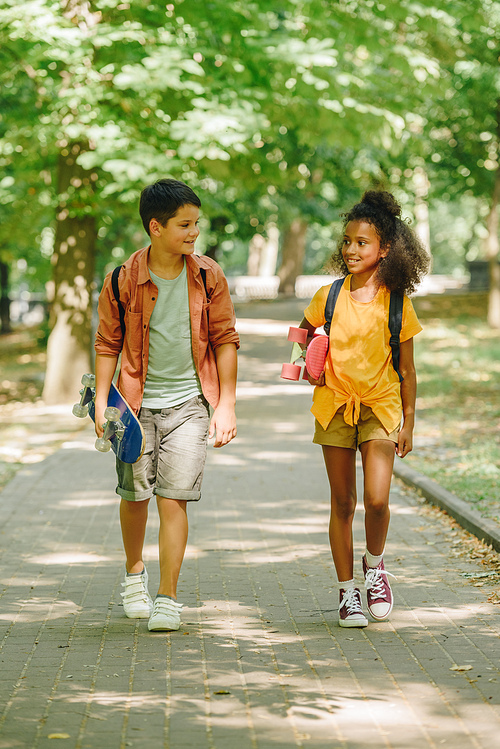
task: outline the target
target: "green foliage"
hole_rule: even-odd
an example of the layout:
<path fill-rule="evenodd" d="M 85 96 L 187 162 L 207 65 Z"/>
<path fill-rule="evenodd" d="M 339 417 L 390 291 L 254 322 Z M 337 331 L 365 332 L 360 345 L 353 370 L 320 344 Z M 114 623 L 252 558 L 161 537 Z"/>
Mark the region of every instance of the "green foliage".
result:
<path fill-rule="evenodd" d="M 416 441 L 415 451 L 408 459 L 413 466 L 471 503 L 486 516 L 499 518 L 500 458 L 500 342 L 497 332 L 491 330 L 484 321 L 486 314 L 486 294 L 440 296 L 414 299 L 414 303 L 425 330 L 415 340 L 418 387 Z"/>
<path fill-rule="evenodd" d="M 24 258 L 41 284 L 49 277 L 50 233 L 54 226 L 56 205 L 63 203 L 71 213 L 97 217 L 99 270 L 111 262 L 113 247 L 130 254 L 146 237 L 138 238 L 137 199 L 142 185 L 165 175 L 187 180 L 199 192 L 212 227 L 207 234 L 207 247 L 218 245 L 229 266 L 231 241 L 235 250 L 235 267 L 242 267 L 241 250 L 255 231 L 264 231 L 268 221 L 284 227 L 296 216 L 306 217 L 318 230 L 333 225 L 341 212 L 369 185 L 391 185 L 400 192 L 412 212 L 412 170 L 421 165 L 430 173 L 434 222 L 451 221 L 455 214 L 470 216 L 461 247 L 437 241 L 439 268 L 464 261 L 467 234 L 475 237 L 491 192 L 498 149 L 494 110 L 499 87 L 493 41 L 499 25 L 498 5 L 491 0 L 405 0 L 385 6 L 368 1 L 280 0 L 270 6 L 266 0 L 152 3 L 141 0 L 103 0 L 55 3 L 50 0 L 2 0 L 0 7 L 0 243 L 2 259 Z M 74 184 L 63 195 L 57 183 L 57 158 L 70 153 L 75 144 L 86 144 L 77 161 L 92 173 L 92 185 Z M 315 268 L 320 262 L 311 244 L 306 266 Z M 466 210 L 454 207 L 465 198 Z"/>
<path fill-rule="evenodd" d="M 440 274 L 462 274 L 467 272 L 467 262 L 480 258 L 482 254 L 482 244 L 484 240 L 485 230 L 482 220 L 488 212 L 488 206 L 486 199 L 482 200 L 469 195 L 462 195 L 458 200 L 434 200 L 430 207 L 430 220 L 431 226 L 435 227 L 432 238 L 433 260 L 433 272 Z"/>

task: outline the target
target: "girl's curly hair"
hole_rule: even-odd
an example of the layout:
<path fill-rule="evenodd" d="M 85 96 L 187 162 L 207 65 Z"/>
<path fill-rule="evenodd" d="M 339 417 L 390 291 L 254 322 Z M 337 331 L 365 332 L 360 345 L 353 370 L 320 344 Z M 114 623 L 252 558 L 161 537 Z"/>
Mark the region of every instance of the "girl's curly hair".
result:
<path fill-rule="evenodd" d="M 342 236 L 328 265 L 328 270 L 339 275 L 347 275 L 349 271 L 342 254 L 343 237 L 347 224 L 352 221 L 365 221 L 374 227 L 380 239 L 380 248 L 390 248 L 387 256 L 379 261 L 377 276 L 380 283 L 385 285 L 389 290 L 409 294 L 413 293 L 425 274 L 428 272 L 431 258 L 415 233 L 405 221 L 401 219 L 401 207 L 392 194 L 387 191 L 370 190 L 365 192 L 361 200 L 347 213 L 342 215 L 344 219 Z"/>

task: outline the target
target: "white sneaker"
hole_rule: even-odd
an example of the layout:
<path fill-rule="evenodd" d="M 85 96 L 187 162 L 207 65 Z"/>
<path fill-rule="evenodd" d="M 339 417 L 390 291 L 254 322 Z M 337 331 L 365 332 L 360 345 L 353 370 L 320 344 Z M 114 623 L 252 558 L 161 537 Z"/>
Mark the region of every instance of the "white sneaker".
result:
<path fill-rule="evenodd" d="M 151 631 L 166 630 L 178 630 L 180 626 L 180 616 L 183 605 L 172 599 L 161 597 L 155 599 L 153 611 L 148 623 L 148 628 Z"/>
<path fill-rule="evenodd" d="M 145 566 L 143 572 L 137 575 L 125 575 L 125 579 L 121 586 L 125 589 L 121 593 L 125 615 L 129 618 L 149 618 L 153 609 L 153 602 L 148 590 L 148 574 Z"/>

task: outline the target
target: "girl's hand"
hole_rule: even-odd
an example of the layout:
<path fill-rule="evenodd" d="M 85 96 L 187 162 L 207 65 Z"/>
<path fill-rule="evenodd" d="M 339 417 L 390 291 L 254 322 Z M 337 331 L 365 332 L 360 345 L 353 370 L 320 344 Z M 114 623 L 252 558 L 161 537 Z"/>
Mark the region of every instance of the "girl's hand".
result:
<path fill-rule="evenodd" d="M 308 336 L 308 344 L 315 333 L 316 329 L 309 323 L 305 317 L 304 317 L 300 324 L 300 328 L 307 330 Z M 323 387 L 325 384 L 325 375 L 324 370 L 316 381 L 307 371 L 307 378 L 309 383 L 314 386 Z"/>
<path fill-rule="evenodd" d="M 325 372 L 323 371 L 318 379 L 316 381 L 307 371 L 307 378 L 309 383 L 314 386 L 323 387 L 325 384 Z"/>
<path fill-rule="evenodd" d="M 403 425 L 399 433 L 398 439 L 398 443 L 396 447 L 396 453 L 400 458 L 404 458 L 408 453 L 412 451 L 413 447 L 413 433 L 411 429 Z"/>

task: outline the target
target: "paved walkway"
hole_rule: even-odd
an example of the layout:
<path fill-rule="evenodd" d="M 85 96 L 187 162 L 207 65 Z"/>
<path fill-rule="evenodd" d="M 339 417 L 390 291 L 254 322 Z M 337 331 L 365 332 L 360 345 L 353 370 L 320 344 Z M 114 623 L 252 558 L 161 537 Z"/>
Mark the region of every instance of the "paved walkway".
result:
<path fill-rule="evenodd" d="M 123 570 L 112 457 L 95 452 L 90 425 L 43 461 L 23 467 L 0 494 L 0 748 L 143 749 L 279 749 L 322 747 L 330 749 L 439 749 L 489 749 L 497 745 L 500 728 L 500 612 L 478 554 L 463 554 L 464 534 L 396 482 L 392 495 L 392 520 L 386 560 L 395 576 L 396 605 L 390 623 L 372 623 L 364 630 L 343 630 L 337 626 L 337 596 L 327 540 L 328 494 L 320 450 L 311 443 L 310 390 L 306 384 L 279 381 L 280 364 L 288 357 L 287 325 L 300 317 L 299 305 L 259 305 L 239 310 L 243 346 L 240 358 L 239 437 L 222 451 L 210 450 L 202 501 L 191 509 L 189 546 L 179 593 L 186 605 L 182 628 L 176 633 L 148 633 L 146 623 L 125 619 L 119 596 Z M 153 505 L 146 552 L 152 592 L 158 579 L 156 549 L 157 517 Z M 363 514 L 360 507 L 355 526 L 357 573 L 360 583 Z"/>

